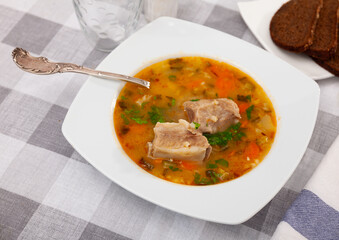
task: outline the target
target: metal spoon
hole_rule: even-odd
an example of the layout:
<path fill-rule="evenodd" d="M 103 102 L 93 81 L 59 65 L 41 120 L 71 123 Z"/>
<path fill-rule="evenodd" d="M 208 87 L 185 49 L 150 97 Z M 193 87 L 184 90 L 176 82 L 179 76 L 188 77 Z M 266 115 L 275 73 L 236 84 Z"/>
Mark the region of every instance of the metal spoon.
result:
<path fill-rule="evenodd" d="M 21 48 L 15 48 L 12 53 L 13 60 L 19 68 L 27 72 L 43 75 L 47 75 L 56 73 L 60 73 L 71 72 L 85 74 L 107 79 L 120 80 L 138 84 L 147 88 L 150 88 L 150 82 L 140 79 L 129 76 L 113 73 L 109 72 L 99 71 L 81 66 L 71 63 L 60 63 L 50 62 L 47 58 L 43 57 L 34 57 L 27 51 Z"/>

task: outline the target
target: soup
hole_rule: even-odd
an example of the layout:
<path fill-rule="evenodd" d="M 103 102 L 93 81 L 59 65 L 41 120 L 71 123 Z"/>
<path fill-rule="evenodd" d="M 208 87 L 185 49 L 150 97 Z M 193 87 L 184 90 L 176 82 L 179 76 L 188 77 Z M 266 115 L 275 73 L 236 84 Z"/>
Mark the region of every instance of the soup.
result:
<path fill-rule="evenodd" d="M 114 114 L 114 127 L 121 145 L 128 156 L 137 164 L 148 172 L 158 177 L 172 182 L 189 185 L 207 185 L 225 182 L 240 177 L 258 165 L 269 151 L 274 140 L 276 129 L 276 115 L 271 102 L 264 90 L 247 74 L 228 64 L 207 58 L 199 57 L 183 57 L 158 62 L 140 71 L 134 76 L 151 82 L 151 88 L 147 89 L 128 82 L 121 91 L 116 103 Z M 202 144 L 197 147 L 193 146 L 191 140 L 185 141 L 180 149 L 186 148 L 185 157 L 158 155 L 150 150 L 158 144 L 160 135 L 166 138 L 159 142 L 172 141 L 168 146 L 179 145 L 181 135 L 176 136 L 177 132 L 188 134 Z M 207 112 L 216 107 L 221 108 L 223 103 L 226 107 L 231 106 L 234 112 L 228 113 L 229 109 L 220 111 L 202 122 L 202 117 L 198 118 L 194 108 L 201 112 L 204 105 Z M 203 150 L 203 155 L 194 155 L 193 149 Z M 226 112 L 230 118 L 226 122 L 220 122 Z M 169 154 L 180 151 L 176 149 L 170 149 Z M 194 116 L 197 121 L 192 121 L 192 111 Z M 209 128 L 214 125 L 214 129 Z M 154 135 L 158 132 L 159 136 Z"/>

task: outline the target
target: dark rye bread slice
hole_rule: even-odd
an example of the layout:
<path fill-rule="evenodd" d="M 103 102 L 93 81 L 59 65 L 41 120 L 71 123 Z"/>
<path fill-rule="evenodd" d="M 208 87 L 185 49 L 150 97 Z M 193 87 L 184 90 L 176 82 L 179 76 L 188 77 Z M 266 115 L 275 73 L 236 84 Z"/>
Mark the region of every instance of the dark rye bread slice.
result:
<path fill-rule="evenodd" d="M 313 58 L 314 61 L 321 66 L 330 72 L 337 76 L 339 76 L 339 51 L 337 50 L 335 54 L 331 59 L 327 60 L 322 60 L 315 58 Z M 338 39 L 338 45 L 339 43 L 339 37 Z"/>
<path fill-rule="evenodd" d="M 312 43 L 314 32 L 315 27 L 319 16 L 320 9 L 322 8 L 323 0 L 291 0 L 283 5 L 275 14 L 272 18 L 270 25 L 270 32 L 273 42 L 281 48 L 295 52 L 303 52 L 307 50 Z"/>
<path fill-rule="evenodd" d="M 323 0 L 323 6 L 320 12 L 319 18 L 317 22 L 314 34 L 313 41 L 312 45 L 310 47 L 305 53 L 312 57 L 317 58 L 322 60 L 326 60 L 330 58 L 335 54 L 337 47 L 338 28 L 339 0 Z"/>

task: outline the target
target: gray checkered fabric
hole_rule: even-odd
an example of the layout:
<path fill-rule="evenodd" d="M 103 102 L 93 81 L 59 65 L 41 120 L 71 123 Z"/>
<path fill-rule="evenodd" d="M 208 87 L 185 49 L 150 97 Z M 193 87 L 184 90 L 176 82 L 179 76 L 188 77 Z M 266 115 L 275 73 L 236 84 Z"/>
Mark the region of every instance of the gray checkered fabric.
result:
<path fill-rule="evenodd" d="M 146 201 L 126 191 L 102 175 L 82 158 L 65 139 L 61 132 L 61 125 L 71 103 L 87 77 L 73 74 L 57 75 L 46 77 L 29 74 L 19 70 L 11 60 L 11 52 L 15 46 L 23 47 L 34 54 L 46 56 L 53 60 L 78 63 L 95 68 L 106 55 L 89 45 L 80 29 L 70 0 L 0 0 L 0 168 L 0 239 L 132 239 L 270 239 L 278 224 L 289 207 L 315 170 L 339 132 L 339 82 L 337 77 L 318 81 L 321 91 L 320 109 L 313 136 L 300 164 L 287 183 L 274 198 L 260 212 L 243 224 L 234 226 L 218 224 L 189 217 L 170 211 Z M 235 0 L 180 0 L 178 18 L 184 19 L 211 27 L 230 34 L 256 45 L 260 46 L 245 24 L 241 17 Z"/>

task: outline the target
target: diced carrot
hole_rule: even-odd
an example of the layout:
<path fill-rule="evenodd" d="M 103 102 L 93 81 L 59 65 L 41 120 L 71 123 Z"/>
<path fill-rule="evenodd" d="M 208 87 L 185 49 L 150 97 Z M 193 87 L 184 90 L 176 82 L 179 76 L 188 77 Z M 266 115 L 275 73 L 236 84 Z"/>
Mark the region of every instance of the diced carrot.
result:
<path fill-rule="evenodd" d="M 241 126 L 239 127 L 244 128 L 248 125 L 249 121 L 248 120 L 244 120 L 241 124 Z"/>
<path fill-rule="evenodd" d="M 228 156 L 229 157 L 233 156 L 234 155 L 236 151 L 233 151 L 229 153 Z"/>
<path fill-rule="evenodd" d="M 237 80 L 232 72 L 227 69 L 216 65 L 212 65 L 209 70 L 217 76 L 215 86 L 218 93 L 219 97 L 228 97 L 229 94 L 235 89 L 236 85 L 236 80 Z"/>
<path fill-rule="evenodd" d="M 218 92 L 219 97 L 228 97 L 228 96 L 235 88 L 235 80 L 232 76 L 231 78 L 219 78 L 216 80 L 216 84 L 215 84 L 217 92 Z"/>
<path fill-rule="evenodd" d="M 240 114 L 245 112 L 248 107 L 250 107 L 250 103 L 242 102 L 238 104 Z"/>
<path fill-rule="evenodd" d="M 257 145 L 255 141 L 252 141 L 246 148 L 244 152 L 245 157 L 247 157 L 251 159 L 251 160 L 256 158 L 258 157 L 260 153 L 260 149 L 258 145 Z"/>
<path fill-rule="evenodd" d="M 182 161 L 181 166 L 186 169 L 188 170 L 192 170 L 197 167 L 198 164 L 194 163 L 195 162 L 190 162 Z"/>
<path fill-rule="evenodd" d="M 197 87 L 201 84 L 203 80 L 201 79 L 197 80 L 194 80 L 189 82 L 185 84 L 186 87 L 190 89 L 193 89 Z"/>
<path fill-rule="evenodd" d="M 221 67 L 216 65 L 212 65 L 210 68 L 210 70 L 219 78 L 223 78 L 228 77 L 232 74 L 231 73 L 228 69 L 224 68 Z"/>

